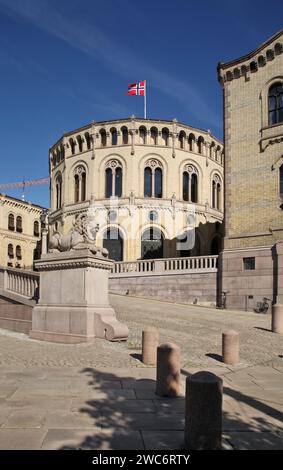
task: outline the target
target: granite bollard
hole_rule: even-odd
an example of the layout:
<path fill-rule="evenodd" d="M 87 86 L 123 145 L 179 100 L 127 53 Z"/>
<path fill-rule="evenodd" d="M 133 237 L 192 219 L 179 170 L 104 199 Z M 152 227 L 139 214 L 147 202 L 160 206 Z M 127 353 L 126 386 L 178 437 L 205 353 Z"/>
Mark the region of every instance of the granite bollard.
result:
<path fill-rule="evenodd" d="M 147 327 L 142 333 L 142 361 L 144 364 L 151 365 L 156 365 L 157 359 L 157 348 L 159 344 L 159 333 L 158 329 L 151 327 Z"/>
<path fill-rule="evenodd" d="M 283 334 L 283 305 L 281 304 L 276 304 L 272 306 L 272 323 L 271 328 L 272 332 L 276 333 Z"/>
<path fill-rule="evenodd" d="M 231 365 L 235 365 L 239 363 L 239 334 L 237 331 L 231 330 L 227 330 L 222 333 L 222 359 L 224 363 Z"/>
<path fill-rule="evenodd" d="M 202 371 L 187 377 L 186 382 L 186 400 L 185 423 L 185 448 L 192 450 L 214 450 L 221 449 L 222 431 L 222 405 L 223 383 L 222 379 L 210 372 Z"/>
<path fill-rule="evenodd" d="M 176 397 L 180 395 L 180 348 L 173 343 L 167 343 L 160 345 L 157 349 L 157 361 L 156 384 L 156 395 L 163 397 Z"/>

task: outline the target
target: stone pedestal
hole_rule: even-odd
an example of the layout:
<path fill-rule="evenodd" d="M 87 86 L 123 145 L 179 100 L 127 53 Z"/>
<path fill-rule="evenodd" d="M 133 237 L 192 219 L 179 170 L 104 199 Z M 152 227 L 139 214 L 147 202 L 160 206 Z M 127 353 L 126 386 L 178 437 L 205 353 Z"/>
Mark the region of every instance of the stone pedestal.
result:
<path fill-rule="evenodd" d="M 96 337 L 112 341 L 126 339 L 128 335 L 128 327 L 117 320 L 114 309 L 109 305 L 108 292 L 108 275 L 114 263 L 110 260 L 94 255 L 87 249 L 55 253 L 48 253 L 35 263 L 36 268 L 40 273 L 40 295 L 38 304 L 33 308 L 32 323 L 32 328 L 30 332 L 30 337 L 41 340 L 68 343 L 86 342 Z"/>

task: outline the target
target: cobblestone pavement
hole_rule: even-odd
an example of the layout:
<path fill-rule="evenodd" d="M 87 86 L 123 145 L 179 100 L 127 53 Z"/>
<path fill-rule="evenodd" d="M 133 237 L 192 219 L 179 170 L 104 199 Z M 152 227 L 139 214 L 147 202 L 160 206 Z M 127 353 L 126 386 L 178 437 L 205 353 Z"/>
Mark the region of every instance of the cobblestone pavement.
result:
<path fill-rule="evenodd" d="M 222 363 L 217 360 L 221 352 L 221 333 L 224 329 L 233 328 L 240 332 L 241 352 L 241 367 L 256 364 L 262 364 L 275 359 L 283 352 L 283 337 L 270 332 L 270 316 L 261 314 L 225 311 L 163 302 L 112 295 L 111 303 L 116 310 L 118 318 L 129 326 L 130 333 L 128 342 L 112 343 L 97 339 L 90 343 L 77 345 L 66 345 L 42 342 L 28 339 L 25 335 L 2 331 L 0 337 L 0 365 L 30 367 L 38 366 L 55 367 L 144 367 L 137 357 L 140 352 L 142 330 L 147 326 L 155 326 L 160 329 L 161 341 L 173 341 L 182 348 L 182 367 L 197 366 L 207 367 L 212 366 L 222 367 Z"/>
<path fill-rule="evenodd" d="M 0 331 L 0 449 L 173 449 L 181 449 L 183 445 L 184 429 L 184 396 L 174 399 L 158 398 L 155 394 L 155 368 L 143 366 L 139 359 L 142 329 L 149 325 L 156 326 L 160 329 L 162 341 L 173 341 L 180 345 L 182 353 L 182 394 L 184 394 L 186 376 L 204 368 L 222 377 L 224 386 L 223 423 L 223 446 L 227 449 L 283 449 L 283 337 L 270 332 L 270 317 L 251 313 L 222 311 L 111 295 L 111 302 L 117 312 L 119 319 L 126 322 L 130 328 L 129 342 L 111 343 L 100 340 L 80 345 L 63 345 L 30 340 L 26 336 L 10 332 Z M 240 332 L 241 344 L 241 363 L 235 367 L 228 367 L 219 361 L 221 350 L 221 330 L 232 327 Z"/>

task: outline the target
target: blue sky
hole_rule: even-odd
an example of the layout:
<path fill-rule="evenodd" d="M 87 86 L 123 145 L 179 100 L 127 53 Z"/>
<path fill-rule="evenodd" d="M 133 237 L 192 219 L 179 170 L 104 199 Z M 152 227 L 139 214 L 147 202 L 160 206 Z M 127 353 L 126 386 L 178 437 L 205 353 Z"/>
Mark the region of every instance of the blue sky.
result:
<path fill-rule="evenodd" d="M 66 131 L 74 129 L 93 120 L 103 120 L 127 117 L 132 115 L 143 116 L 143 102 L 141 97 L 129 97 L 125 94 L 128 82 L 148 79 L 148 117 L 166 119 L 176 118 L 180 121 L 212 131 L 217 137 L 222 137 L 222 92 L 217 80 L 216 68 L 218 62 L 236 58 L 254 49 L 283 27 L 282 1 L 278 0 L 236 0 L 198 0 L 142 0 L 107 0 L 103 2 L 96 0 L 0 0 L 0 70 L 1 82 L 0 93 L 1 183 L 18 181 L 44 177 L 48 175 L 48 148 Z M 49 204 L 48 187 L 36 187 L 26 189 L 26 199 L 45 206 Z M 5 191 L 17 197 L 21 197 L 21 190 Z"/>

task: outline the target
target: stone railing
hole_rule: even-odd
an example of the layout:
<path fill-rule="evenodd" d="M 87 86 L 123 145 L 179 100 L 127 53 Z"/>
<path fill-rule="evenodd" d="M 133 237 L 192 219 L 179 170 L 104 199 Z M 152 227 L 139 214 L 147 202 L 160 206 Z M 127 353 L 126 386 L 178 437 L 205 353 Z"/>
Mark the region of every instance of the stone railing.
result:
<path fill-rule="evenodd" d="M 217 272 L 218 256 L 198 256 L 200 257 L 174 258 L 168 258 L 145 260 L 141 260 L 129 262 L 116 262 L 109 277 L 120 277 L 132 275 L 134 276 L 147 275 L 162 275 L 186 273 L 203 272 Z"/>
<path fill-rule="evenodd" d="M 32 271 L 28 271 L 20 269 L 12 268 L 0 268 L 0 287 L 4 292 L 17 294 L 29 299 L 37 300 L 39 296 L 39 273 Z"/>

